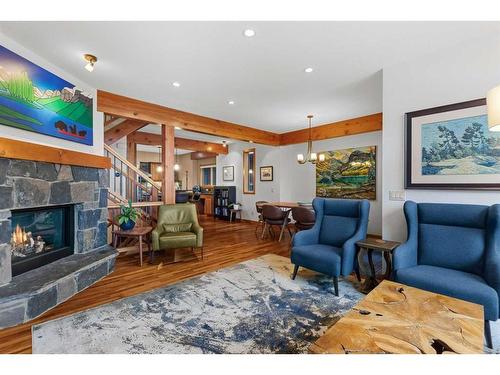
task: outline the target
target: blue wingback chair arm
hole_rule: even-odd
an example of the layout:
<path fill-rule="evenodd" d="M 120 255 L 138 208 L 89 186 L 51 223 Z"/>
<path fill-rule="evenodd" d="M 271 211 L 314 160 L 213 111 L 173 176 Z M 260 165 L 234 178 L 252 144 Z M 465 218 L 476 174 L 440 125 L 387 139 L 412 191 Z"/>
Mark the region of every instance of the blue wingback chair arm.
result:
<path fill-rule="evenodd" d="M 417 204 L 411 200 L 404 203 L 404 212 L 406 219 L 408 236 L 407 241 L 396 248 L 393 253 L 393 270 L 396 271 L 399 269 L 417 266 L 418 236 L 418 227 Z"/>
<path fill-rule="evenodd" d="M 352 273 L 354 265 L 356 264 L 355 260 L 356 250 L 356 242 L 366 239 L 370 205 L 367 200 L 360 201 L 360 214 L 358 226 L 356 231 L 353 236 L 346 241 L 343 246 L 342 259 L 342 270 L 341 272 L 343 276 L 347 276 Z"/>
<path fill-rule="evenodd" d="M 489 285 L 496 290 L 500 297 L 500 218 L 500 204 L 496 204 L 489 207 L 488 220 L 488 236 L 486 246 L 487 246 L 486 253 L 487 255 L 485 261 L 483 274 L 484 278 Z"/>

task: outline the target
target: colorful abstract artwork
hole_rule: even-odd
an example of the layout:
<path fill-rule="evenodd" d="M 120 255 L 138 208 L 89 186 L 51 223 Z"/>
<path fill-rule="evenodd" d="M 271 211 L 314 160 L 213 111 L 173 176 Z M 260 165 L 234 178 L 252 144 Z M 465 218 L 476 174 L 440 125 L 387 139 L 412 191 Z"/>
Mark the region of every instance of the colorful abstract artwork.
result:
<path fill-rule="evenodd" d="M 316 196 L 320 197 L 354 199 L 363 199 L 376 200 L 376 146 L 362 147 L 325 152 L 325 161 L 316 163 Z"/>
<path fill-rule="evenodd" d="M 0 124 L 89 145 L 93 145 L 93 100 L 91 96 L 79 88 L 0 45 Z"/>

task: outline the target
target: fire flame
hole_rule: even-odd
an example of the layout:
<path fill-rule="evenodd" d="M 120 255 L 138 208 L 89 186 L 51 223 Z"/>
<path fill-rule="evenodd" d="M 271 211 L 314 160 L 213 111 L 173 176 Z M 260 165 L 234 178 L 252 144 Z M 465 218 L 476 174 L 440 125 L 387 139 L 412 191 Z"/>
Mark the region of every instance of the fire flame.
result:
<path fill-rule="evenodd" d="M 26 243 L 28 240 L 28 236 L 25 230 L 21 229 L 21 228 L 18 223 L 15 229 L 15 230 L 12 234 L 12 243 L 18 245 L 20 245 Z"/>

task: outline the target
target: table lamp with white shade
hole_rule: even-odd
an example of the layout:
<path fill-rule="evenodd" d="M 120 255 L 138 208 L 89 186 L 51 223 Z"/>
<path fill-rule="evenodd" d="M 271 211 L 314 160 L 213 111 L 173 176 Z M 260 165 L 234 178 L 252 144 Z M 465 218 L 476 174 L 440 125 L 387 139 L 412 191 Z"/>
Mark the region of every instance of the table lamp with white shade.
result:
<path fill-rule="evenodd" d="M 490 131 L 499 132 L 500 130 L 500 86 L 497 86 L 488 91 L 487 96 L 487 107 L 488 123 L 488 127 Z"/>

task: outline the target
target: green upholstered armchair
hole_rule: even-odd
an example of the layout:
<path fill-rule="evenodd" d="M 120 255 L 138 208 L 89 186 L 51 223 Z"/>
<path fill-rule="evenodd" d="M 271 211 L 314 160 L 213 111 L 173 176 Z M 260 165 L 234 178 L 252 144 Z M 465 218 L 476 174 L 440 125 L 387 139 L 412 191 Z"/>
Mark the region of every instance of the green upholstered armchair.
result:
<path fill-rule="evenodd" d="M 170 248 L 174 248 L 191 247 L 194 251 L 194 247 L 201 248 L 201 254 L 203 260 L 203 229 L 199 224 L 195 205 L 191 203 L 184 203 L 180 204 L 172 204 L 164 205 L 159 207 L 157 227 L 152 231 L 152 241 L 153 251 Z"/>

